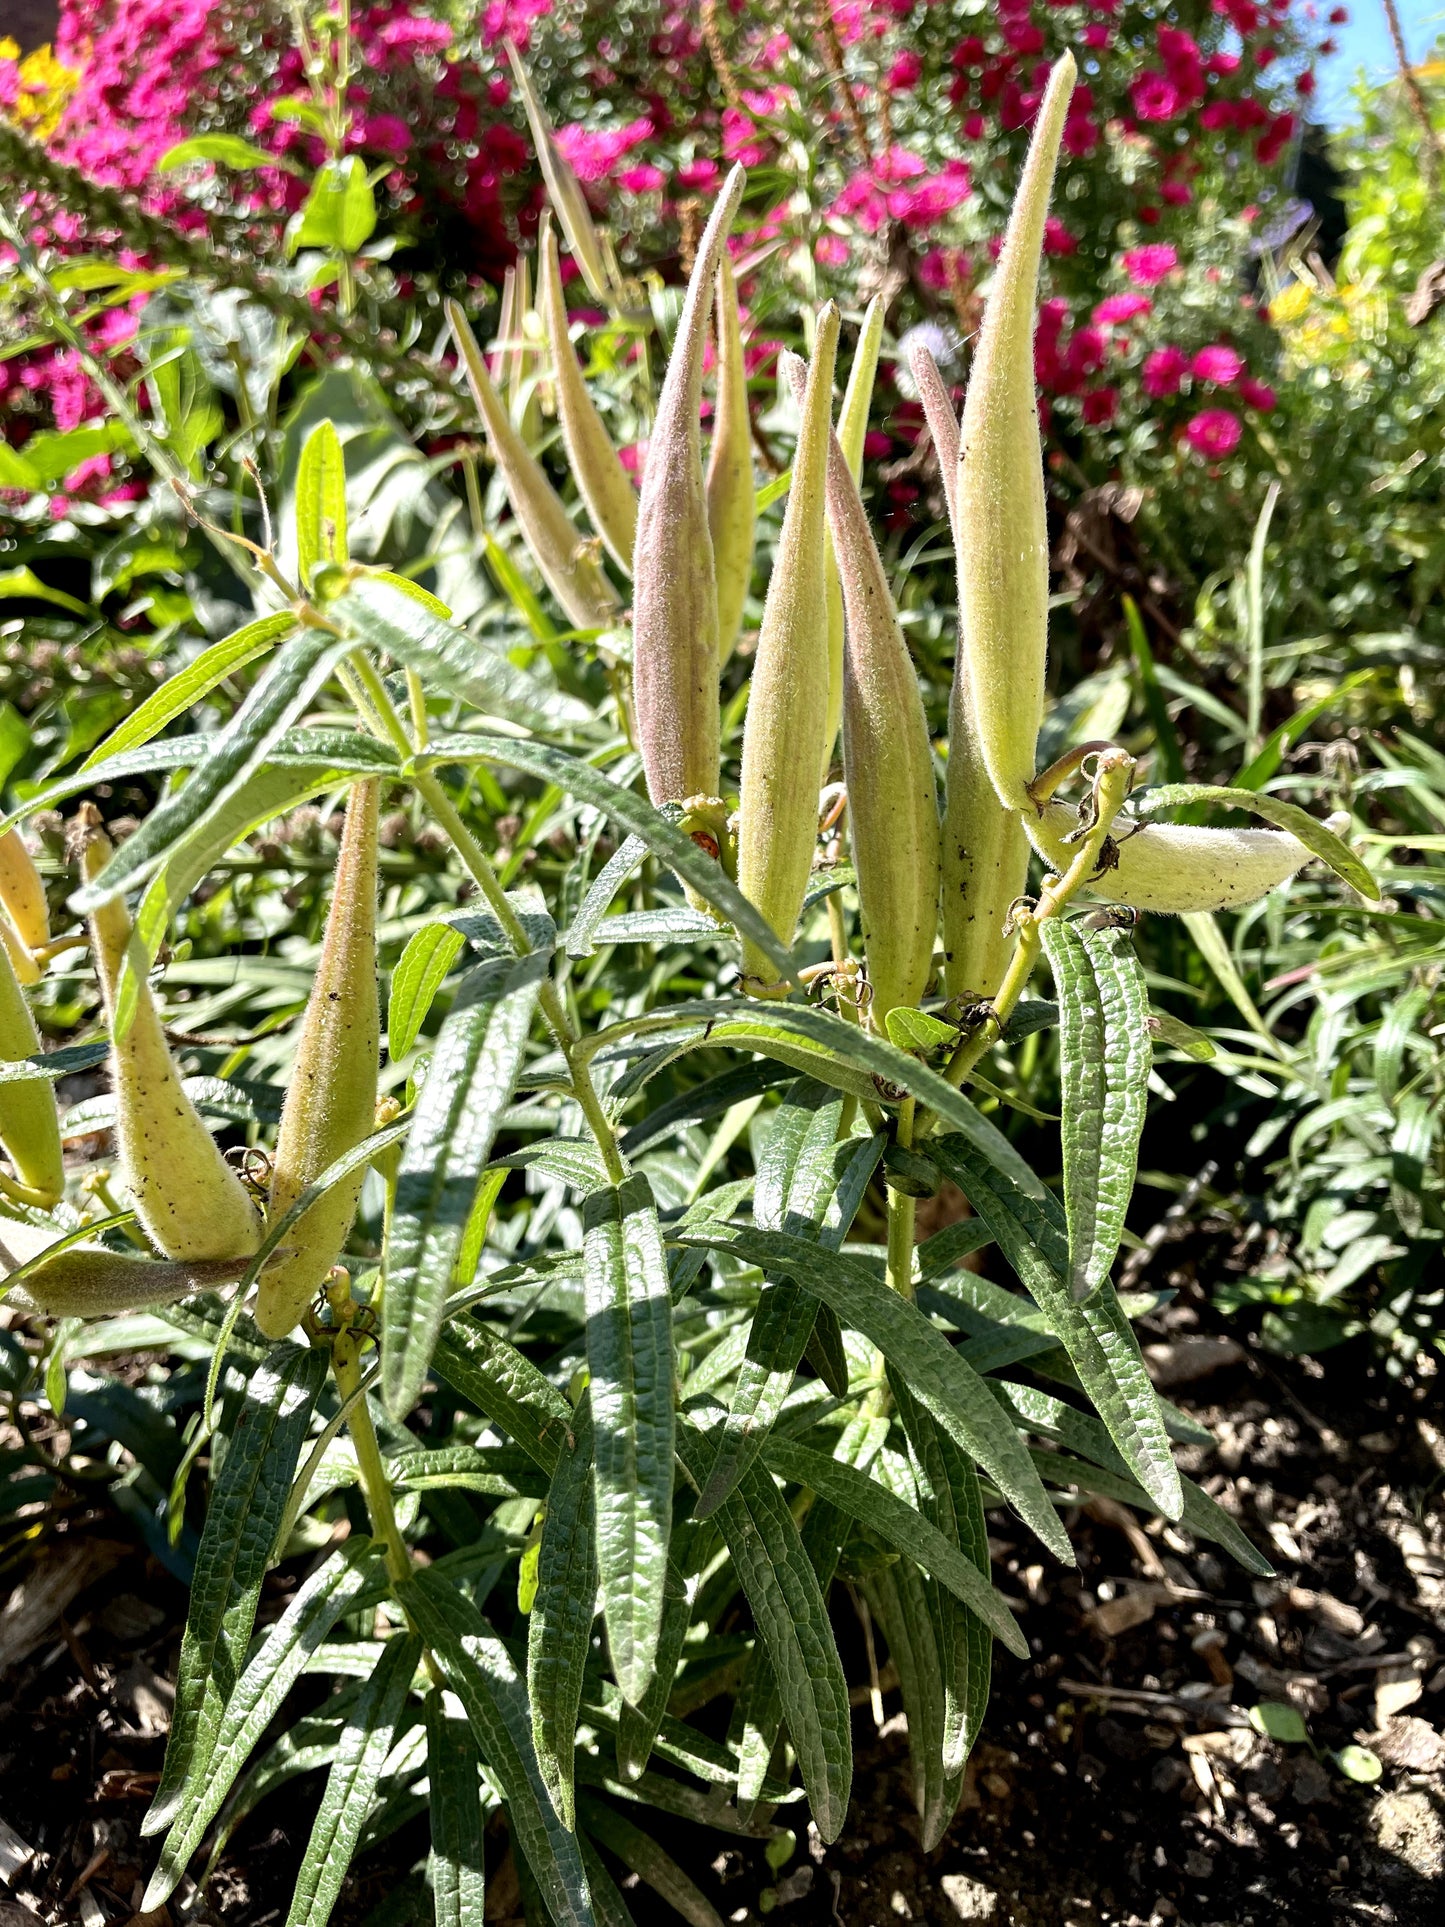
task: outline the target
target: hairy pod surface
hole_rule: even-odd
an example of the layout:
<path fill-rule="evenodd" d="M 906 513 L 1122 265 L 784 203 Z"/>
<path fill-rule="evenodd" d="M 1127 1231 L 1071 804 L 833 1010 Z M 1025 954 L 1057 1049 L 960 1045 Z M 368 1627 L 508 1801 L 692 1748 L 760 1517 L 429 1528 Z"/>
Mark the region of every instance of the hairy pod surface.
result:
<path fill-rule="evenodd" d="M 734 168 L 715 204 L 699 245 L 658 405 L 640 492 L 634 566 L 634 682 L 639 740 L 651 800 L 657 805 L 717 794 L 719 777 L 719 605 L 701 455 L 699 416 L 707 319 L 718 261 L 746 181 L 742 169 Z"/>
<path fill-rule="evenodd" d="M 827 499 L 847 617 L 843 712 L 844 769 L 871 998 L 870 1018 L 880 1030 L 890 1008 L 917 1004 L 929 979 L 938 915 L 940 864 L 939 820 L 931 748 L 919 686 L 857 486 L 836 435 L 830 438 Z M 784 370 L 796 393 L 803 386 L 803 371 L 795 356 L 784 357 Z"/>
<path fill-rule="evenodd" d="M 839 326 L 838 309 L 830 302 L 819 317 L 783 526 L 770 579 L 751 682 L 743 748 L 737 883 L 787 946 L 792 942 L 817 846 L 820 757 L 824 754 L 829 695 L 825 530 L 827 460 L 832 433 L 831 399 Z M 771 990 L 777 973 L 754 944 L 743 942 L 744 987 Z"/>
<path fill-rule="evenodd" d="M 570 335 L 556 236 L 549 226 L 544 237 L 541 268 L 543 314 L 552 357 L 558 413 L 573 475 L 593 525 L 619 566 L 630 570 L 636 533 L 637 501 L 635 489 L 590 396 Z"/>
<path fill-rule="evenodd" d="M 9 1295 L 9 1302 L 24 1310 L 54 1317 L 90 1318 L 169 1303 L 196 1292 L 214 1290 L 239 1281 L 249 1264 L 244 1256 L 227 1260 L 153 1260 L 92 1246 L 73 1246 L 48 1259 L 43 1257 Z"/>
<path fill-rule="evenodd" d="M 837 428 L 838 439 L 855 483 L 861 475 L 864 445 L 883 332 L 885 307 L 882 297 L 875 297 L 868 307 L 853 356 Z M 829 703 L 822 777 L 826 782 L 841 724 L 843 698 L 843 662 L 845 623 L 843 593 L 830 526 L 826 532 L 829 671 Z"/>
<path fill-rule="evenodd" d="M 223 1260 L 252 1255 L 260 1243 L 260 1221 L 245 1185 L 228 1164 L 186 1091 L 170 1053 L 146 977 L 146 960 L 136 947 L 136 1007 L 123 1035 L 116 1037 L 115 1012 L 123 962 L 132 939 L 131 922 L 122 900 L 116 896 L 98 905 L 90 917 L 93 953 L 112 1034 L 111 1064 L 115 1098 L 118 1162 L 140 1223 L 158 1250 L 171 1259 Z M 78 816 L 81 876 L 89 884 L 101 873 L 112 850 L 93 809 L 84 805 Z"/>
<path fill-rule="evenodd" d="M 18 982 L 25 985 L 32 985 L 38 982 L 42 974 L 39 964 L 4 910 L 0 907 L 0 945 Z"/>
<path fill-rule="evenodd" d="M 541 574 L 574 625 L 583 629 L 606 628 L 615 621 L 620 607 L 594 547 L 582 537 L 538 462 L 514 427 L 507 408 L 488 373 L 481 350 L 459 304 L 449 300 L 446 311 L 464 362 L 468 383 L 486 431 L 489 449 L 503 482 L 514 515 Z"/>
<path fill-rule="evenodd" d="M 730 258 L 725 248 L 718 258 L 716 313 L 717 395 L 706 482 L 709 527 L 713 545 L 718 607 L 720 666 L 725 665 L 736 645 L 751 577 L 755 538 L 755 502 L 750 420 L 738 294 Z"/>
<path fill-rule="evenodd" d="M 962 645 L 967 657 L 981 752 L 999 798 L 1015 810 L 1027 807 L 1043 704 L 1047 648 L 1048 543 L 1040 430 L 1036 402 L 1034 346 L 1039 270 L 1050 191 L 1076 68 L 1067 52 L 1055 65 L 1043 101 L 987 303 L 965 398 L 956 491 Z"/>
<path fill-rule="evenodd" d="M 41 949 L 50 939 L 48 909 L 44 884 L 17 827 L 0 836 L 0 906 L 22 944 L 30 951 Z"/>
<path fill-rule="evenodd" d="M 321 953 L 302 1025 L 273 1160 L 269 1218 L 278 1220 L 329 1165 L 362 1142 L 374 1130 L 380 1035 L 376 958 L 378 780 L 358 782 L 351 790 Z M 297 1221 L 287 1239 L 291 1255 L 262 1274 L 255 1318 L 265 1336 L 279 1339 L 295 1325 L 340 1256 L 353 1222 L 365 1174 L 364 1166 L 325 1192 Z"/>
<path fill-rule="evenodd" d="M 1169 914 L 1235 909 L 1254 902 L 1302 868 L 1312 854 L 1294 835 L 1278 830 L 1214 828 L 1149 821 L 1137 827 L 1131 824 L 1111 843 L 1118 859 L 1086 884 L 1093 896 L 1147 911 Z M 1062 839 L 1078 826 L 1078 814 L 1070 804 L 1049 803 L 1041 814 L 1033 810 L 1023 819 L 1036 850 L 1062 874 L 1078 848 Z"/>
<path fill-rule="evenodd" d="M 48 1080 L 0 1083 L 0 1142 L 8 1155 L 18 1184 L 38 1203 L 53 1203 L 63 1195 L 65 1178 L 62 1147 L 54 1089 Z M 0 1060 L 11 1062 L 40 1053 L 41 1041 L 21 986 L 6 954 L 0 950 Z"/>

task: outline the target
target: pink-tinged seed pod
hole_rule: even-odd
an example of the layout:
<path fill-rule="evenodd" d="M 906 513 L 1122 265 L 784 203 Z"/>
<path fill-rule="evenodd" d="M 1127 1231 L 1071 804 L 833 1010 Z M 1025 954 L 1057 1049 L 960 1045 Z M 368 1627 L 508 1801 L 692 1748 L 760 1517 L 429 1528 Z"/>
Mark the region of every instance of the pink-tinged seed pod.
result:
<path fill-rule="evenodd" d="M 243 1257 L 227 1260 L 156 1260 L 84 1245 L 70 1247 L 49 1259 L 43 1258 L 8 1295 L 8 1302 L 25 1312 L 56 1317 L 94 1318 L 173 1302 L 197 1292 L 212 1291 L 240 1281 L 250 1261 Z"/>
<path fill-rule="evenodd" d="M 447 301 L 446 312 L 463 359 L 469 385 L 486 430 L 489 448 L 503 481 L 513 513 L 542 576 L 576 628 L 592 630 L 610 627 L 619 615 L 619 605 L 593 545 L 581 536 L 547 477 L 513 425 L 507 409 L 489 375 L 480 348 L 458 303 Z"/>
<path fill-rule="evenodd" d="M 18 828 L 13 827 L 0 838 L 0 906 L 22 944 L 30 951 L 42 949 L 49 940 L 48 907 L 44 885 Z"/>
<path fill-rule="evenodd" d="M 165 1257 L 188 1260 L 225 1260 L 253 1254 L 260 1243 L 260 1220 L 245 1185 L 226 1161 L 186 1091 L 171 1056 L 147 980 L 147 960 L 138 942 L 132 947 L 132 926 L 122 899 L 114 896 L 97 906 L 90 918 L 93 954 L 111 1030 L 118 1164 L 140 1223 L 153 1244 Z M 113 849 L 93 806 L 82 805 L 74 826 L 82 881 L 89 885 L 101 873 Z M 134 1011 L 122 1035 L 116 1036 L 116 1009 L 122 966 L 129 948 L 137 981 Z"/>
<path fill-rule="evenodd" d="M 719 782 L 719 616 L 715 568 L 701 460 L 700 407 L 708 309 L 720 254 L 746 183 L 742 168 L 734 168 L 715 204 L 698 248 L 656 414 L 640 494 L 634 565 L 634 681 L 640 748 L 653 804 L 716 796 Z"/>
<path fill-rule="evenodd" d="M 1114 840 L 1118 860 L 1086 884 L 1090 895 L 1161 915 L 1237 909 L 1253 902 L 1297 872 L 1312 856 L 1308 848 L 1290 833 L 1275 830 L 1216 828 L 1149 821 L 1137 828 L 1130 824 Z M 1070 804 L 1052 802 L 1039 814 L 1031 810 L 1024 820 L 1035 848 L 1060 874 L 1075 857 L 1078 845 L 1064 842 L 1064 837 L 1078 826 L 1078 813 Z"/>
<path fill-rule="evenodd" d="M 548 118 L 518 50 L 511 38 L 504 42 L 516 86 L 521 96 L 548 194 L 567 239 L 569 250 L 578 264 L 590 293 L 598 301 L 607 305 L 611 297 L 601 245 L 587 201 L 576 175 L 558 145 Z"/>
<path fill-rule="evenodd" d="M 751 577 L 755 537 L 755 502 L 751 428 L 738 296 L 730 257 L 725 248 L 719 255 L 717 281 L 717 395 L 706 482 L 709 528 L 713 544 L 718 606 L 720 667 L 726 663 L 736 645 Z"/>
<path fill-rule="evenodd" d="M 1026 887 L 1030 848 L 1020 815 L 1001 804 L 982 757 L 964 649 L 957 650 L 950 704 L 950 746 L 946 773 L 942 852 L 944 986 L 948 996 L 990 996 L 1001 984 L 1013 943 L 1005 931 L 1009 908 Z M 908 358 L 935 447 L 957 549 L 956 484 L 960 435 L 951 398 L 926 343 L 914 342 Z"/>
<path fill-rule="evenodd" d="M 844 770 L 870 992 L 869 1019 L 880 1032 L 890 1008 L 917 1005 L 928 983 L 937 928 L 940 867 L 939 824 L 931 745 L 919 686 L 860 495 L 836 435 L 830 439 L 827 502 L 846 607 L 843 715 Z M 797 356 L 783 356 L 783 372 L 797 394 L 805 383 Z"/>
<path fill-rule="evenodd" d="M 885 314 L 882 296 L 875 297 L 867 309 L 852 360 L 837 428 L 838 439 L 854 481 L 860 480 L 865 439 L 883 332 Z M 829 705 L 822 776 L 826 782 L 837 742 L 842 715 L 843 689 L 844 613 L 842 583 L 838 571 L 830 526 L 826 538 L 828 562 L 827 585 L 829 631 Z"/>
<path fill-rule="evenodd" d="M 1071 54 L 1062 55 L 1050 77 L 986 306 L 965 400 L 956 493 L 960 579 L 960 621 L 983 759 L 1001 801 L 1017 811 L 1028 807 L 1044 693 L 1047 648 L 1048 544 L 1041 443 L 1035 389 L 1034 342 L 1039 270 L 1051 186 L 1076 68 Z"/>
<path fill-rule="evenodd" d="M 738 884 L 786 946 L 791 944 L 816 851 L 819 810 L 818 768 L 827 720 L 828 690 L 825 524 L 827 460 L 832 433 L 831 398 L 839 325 L 838 309 L 830 302 L 819 315 L 783 526 L 771 574 L 751 680 L 743 750 L 738 843 Z M 786 991 L 765 955 L 745 939 L 743 946 L 743 987 L 758 992 Z"/>
<path fill-rule="evenodd" d="M 65 1178 L 62 1146 L 53 1084 L 47 1080 L 0 1082 L 0 1141 L 11 1161 L 14 1188 L 24 1194 L 24 1201 L 43 1206 L 55 1203 L 63 1195 Z M 7 954 L 0 949 L 0 1061 L 12 1062 L 41 1053 L 41 1043 L 35 1023 Z"/>
<path fill-rule="evenodd" d="M 541 268 L 543 310 L 553 366 L 557 406 L 572 473 L 594 527 L 620 567 L 630 570 L 636 530 L 637 494 L 590 396 L 570 337 L 556 236 L 548 226 L 544 237 Z"/>
<path fill-rule="evenodd" d="M 362 1142 L 374 1130 L 380 1034 L 376 960 L 378 781 L 356 783 L 349 799 L 321 953 L 303 1021 L 277 1139 L 267 1217 L 275 1223 L 327 1167 Z M 340 1257 L 353 1223 L 365 1173 L 364 1166 L 325 1192 L 297 1221 L 285 1238 L 291 1255 L 261 1275 L 255 1319 L 266 1337 L 280 1338 L 296 1324 Z"/>

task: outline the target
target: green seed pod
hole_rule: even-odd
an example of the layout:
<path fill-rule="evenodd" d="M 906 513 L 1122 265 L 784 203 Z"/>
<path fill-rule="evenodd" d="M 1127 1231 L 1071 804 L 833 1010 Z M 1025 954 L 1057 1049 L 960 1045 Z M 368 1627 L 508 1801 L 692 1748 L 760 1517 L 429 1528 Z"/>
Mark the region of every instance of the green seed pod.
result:
<path fill-rule="evenodd" d="M 612 300 L 603 253 L 588 203 L 576 175 L 559 148 L 549 120 L 515 44 L 509 38 L 504 43 L 514 79 L 521 96 L 549 197 L 565 234 L 570 251 L 577 262 L 590 292 L 597 301 L 607 304 Z"/>
<path fill-rule="evenodd" d="M 212 1290 L 237 1282 L 246 1271 L 249 1260 L 153 1260 L 92 1246 L 74 1246 L 38 1263 L 10 1293 L 8 1302 L 25 1311 L 56 1317 L 93 1318 L 150 1306 L 168 1304 L 196 1292 Z"/>
<path fill-rule="evenodd" d="M 371 1134 L 375 1122 L 380 1033 L 376 956 L 378 781 L 356 783 L 349 799 L 322 950 L 303 1022 L 277 1139 L 268 1216 L 277 1221 L 324 1170 Z M 260 1278 L 256 1319 L 264 1335 L 282 1338 L 297 1322 L 340 1257 L 354 1219 L 365 1172 L 364 1166 L 325 1193 L 294 1225 L 288 1237 L 291 1257 L 267 1270 Z"/>
<path fill-rule="evenodd" d="M 609 628 L 620 608 L 594 548 L 579 533 L 549 480 L 513 425 L 507 408 L 488 374 L 480 348 L 458 303 L 447 301 L 446 312 L 465 365 L 468 382 L 486 430 L 490 452 L 500 474 L 519 527 L 543 577 L 572 622 L 580 629 Z"/>
<path fill-rule="evenodd" d="M 1072 56 L 1065 52 L 1052 70 L 989 296 L 965 398 L 956 496 L 960 581 L 960 622 L 983 759 L 1001 801 L 1018 811 L 1028 806 L 1045 685 L 1049 550 L 1034 367 L 1034 342 L 1039 266 L 1051 185 L 1076 69 Z"/>
<path fill-rule="evenodd" d="M 13 827 L 0 838 L 0 905 L 22 944 L 30 951 L 42 949 L 49 940 L 48 909 L 44 885 L 18 829 Z"/>
<path fill-rule="evenodd" d="M 724 666 L 736 645 L 751 577 L 755 538 L 755 502 L 751 428 L 738 296 L 730 257 L 725 249 L 719 255 L 717 278 L 717 381 L 716 406 L 706 481 L 709 528 L 713 544 L 719 621 L 719 664 Z"/>
<path fill-rule="evenodd" d="M 635 490 L 590 396 L 568 330 L 568 320 L 556 236 L 548 226 L 542 245 L 542 304 L 554 371 L 558 413 L 573 475 L 595 529 L 620 567 L 630 570 L 636 529 L 637 505 Z"/>
<path fill-rule="evenodd" d="M 830 440 L 827 501 L 847 612 L 843 714 L 844 769 L 870 990 L 869 1019 L 881 1033 L 890 1008 L 917 1005 L 929 980 L 937 924 L 940 868 L 939 823 L 931 748 L 920 690 L 858 489 L 836 435 Z M 795 356 L 784 355 L 784 372 L 797 394 L 803 386 L 803 369 Z"/>
<path fill-rule="evenodd" d="M 657 805 L 717 794 L 719 778 L 719 611 L 712 542 L 701 462 L 700 412 L 703 357 L 711 292 L 725 238 L 745 185 L 743 169 L 734 168 L 715 204 L 698 248 L 659 400 L 641 486 L 634 563 L 634 680 L 639 741 L 651 799 Z"/>
<path fill-rule="evenodd" d="M 24 1194 L 24 1201 L 44 1206 L 55 1203 L 63 1194 L 65 1178 L 62 1147 L 53 1087 L 48 1081 L 0 1082 L 0 1141 L 11 1160 L 16 1188 Z M 31 1013 L 7 955 L 0 949 L 0 1059 L 10 1063 L 39 1053 L 42 1045 Z"/>
<path fill-rule="evenodd" d="M 1009 907 L 1025 888 L 1030 849 L 1020 816 L 1000 803 L 982 757 L 965 652 L 957 650 L 950 706 L 950 746 L 946 774 L 942 852 L 944 987 L 949 996 L 990 995 L 1002 981 L 1013 943 L 1005 933 Z M 926 344 L 914 343 L 908 357 L 934 444 L 957 546 L 956 487 L 960 432 L 947 389 Z"/>
<path fill-rule="evenodd" d="M 156 1248 L 166 1257 L 189 1260 L 226 1260 L 255 1253 L 260 1241 L 260 1221 L 245 1185 L 227 1163 L 187 1093 L 169 1051 L 147 980 L 147 961 L 137 943 L 133 953 L 137 990 L 134 1013 L 122 1036 L 115 1036 L 115 1012 L 123 962 L 132 942 L 132 927 L 122 899 L 116 896 L 100 904 L 91 915 L 92 950 L 112 1031 L 111 1065 L 117 1113 L 116 1134 L 119 1166 L 139 1221 Z M 85 805 L 77 815 L 76 826 L 82 881 L 90 884 L 102 872 L 112 847 L 92 806 Z"/>
<path fill-rule="evenodd" d="M 882 296 L 875 297 L 867 309 L 853 357 L 836 433 L 855 483 L 860 479 L 866 432 L 882 339 L 885 314 Z M 822 776 L 826 782 L 838 737 L 843 705 L 844 612 L 843 593 L 830 526 L 826 534 L 829 641 L 829 703 Z"/>
<path fill-rule="evenodd" d="M 826 730 L 828 697 L 828 631 L 825 592 L 827 561 L 824 541 L 827 462 L 832 432 L 830 404 L 840 317 L 830 302 L 819 317 L 783 526 L 770 579 L 751 682 L 743 749 L 738 848 L 738 886 L 760 911 L 785 945 L 792 942 L 817 846 L 819 810 L 818 762 Z M 745 939 L 743 946 L 743 981 L 746 989 L 785 992 L 766 956 Z"/>
<path fill-rule="evenodd" d="M 1175 914 L 1236 909 L 1253 902 L 1294 874 L 1310 859 L 1311 851 L 1290 833 L 1275 830 L 1214 828 L 1152 822 L 1130 827 L 1113 842 L 1118 857 L 1086 886 L 1093 897 L 1156 913 Z M 1050 802 L 1040 814 L 1032 812 L 1024 819 L 1035 848 L 1060 874 L 1073 859 L 1078 847 L 1063 840 L 1078 824 L 1078 813 L 1071 805 Z"/>

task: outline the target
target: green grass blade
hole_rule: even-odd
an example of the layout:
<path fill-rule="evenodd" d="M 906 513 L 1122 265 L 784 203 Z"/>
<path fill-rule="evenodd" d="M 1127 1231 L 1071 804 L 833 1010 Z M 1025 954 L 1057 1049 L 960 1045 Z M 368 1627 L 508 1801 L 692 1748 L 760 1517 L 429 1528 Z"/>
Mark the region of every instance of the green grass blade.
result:
<path fill-rule="evenodd" d="M 150 742 L 168 724 L 194 707 L 230 676 L 268 650 L 296 628 L 295 618 L 289 610 L 259 618 L 214 644 L 168 678 L 84 760 L 81 771 L 89 771 L 109 758 L 130 752 Z"/>
<path fill-rule="evenodd" d="M 437 993 L 466 941 L 464 933 L 449 922 L 429 922 L 411 936 L 391 975 L 387 1017 L 387 1051 L 393 1064 L 409 1055 Z"/>
<path fill-rule="evenodd" d="M 434 1901 L 435 1927 L 484 1927 L 485 1879 L 485 1848 L 479 1778 L 479 1759 L 471 1730 L 464 1716 L 454 1716 L 441 1689 L 429 1693 L 424 1703 L 431 1838 L 430 1872 Z"/>
<path fill-rule="evenodd" d="M 430 1366 L 471 1208 L 502 1112 L 509 1102 L 523 1058 L 540 987 L 551 962 L 547 951 L 537 951 L 513 963 L 482 966 L 465 978 L 433 1052 L 428 1076 L 415 1110 L 398 1173 L 388 1252 L 383 1318 L 382 1383 L 387 1410 L 400 1422 L 415 1402 Z"/>
<path fill-rule="evenodd" d="M 577 1719 L 597 1597 L 598 1571 L 594 1536 L 593 1435 L 589 1393 L 584 1393 L 573 1418 L 572 1439 L 563 1444 L 549 1490 L 539 1550 L 537 1588 L 529 1620 L 527 1672 L 534 1742 L 541 1772 L 556 1813 L 569 1830 L 575 1826 L 574 1761 Z"/>
<path fill-rule="evenodd" d="M 391 1749 L 422 1652 L 421 1642 L 412 1634 L 400 1634 L 389 1639 L 342 1729 L 287 1916 L 286 1927 L 325 1927 L 342 1887 L 374 1797 L 382 1768 Z"/>
<path fill-rule="evenodd" d="M 674 1442 L 672 1308 L 666 1257 L 651 1191 L 645 1179 L 636 1176 L 625 1185 L 594 1192 L 584 1203 L 584 1267 L 588 1358 L 595 1432 L 594 1467 L 598 1560 L 604 1617 L 615 1675 L 625 1699 L 636 1705 L 652 1678 L 661 1628 L 667 1554 L 671 1528 Z"/>

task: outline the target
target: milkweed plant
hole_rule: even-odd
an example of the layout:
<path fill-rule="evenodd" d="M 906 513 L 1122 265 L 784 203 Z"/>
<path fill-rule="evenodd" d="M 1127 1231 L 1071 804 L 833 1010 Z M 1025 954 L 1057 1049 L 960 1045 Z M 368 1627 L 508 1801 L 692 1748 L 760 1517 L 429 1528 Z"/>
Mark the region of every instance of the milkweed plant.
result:
<path fill-rule="evenodd" d="M 164 1768 L 145 1825 L 157 1855 L 142 1909 L 160 1907 L 267 1790 L 308 1765 L 327 1774 L 288 1919 L 324 1923 L 357 1849 L 424 1809 L 437 1922 L 481 1921 L 487 1822 L 501 1809 L 525 1890 L 560 1927 L 628 1919 L 612 1870 L 634 1869 L 694 1920 L 716 1918 L 655 1837 L 669 1815 L 760 1838 L 843 1828 L 851 1779 L 850 1689 L 831 1617 L 852 1587 L 897 1667 L 924 1847 L 943 1837 L 986 1713 L 994 1645 L 1026 1658 L 1025 1635 L 990 1576 L 988 1510 L 1072 1564 L 1062 1514 L 1091 1494 L 1154 1513 L 1269 1573 L 1235 1521 L 1175 1466 L 1173 1444 L 1208 1437 L 1152 1388 L 1130 1320 L 1155 1301 L 1114 1290 L 1156 1045 L 1202 1042 L 1152 1010 L 1131 932 L 1139 914 L 1202 916 L 1256 900 L 1316 858 L 1366 896 L 1376 886 L 1335 830 L 1269 794 L 1180 783 L 1145 788 L 1123 747 L 1089 741 L 1041 770 L 1049 558 L 1034 359 L 1040 254 L 1076 70 L 1066 54 L 1050 74 L 984 312 L 961 422 L 924 344 L 911 367 L 940 462 L 958 571 L 959 633 L 946 743 L 935 740 L 857 481 L 883 317 L 821 308 L 781 372 L 797 428 L 788 476 L 758 490 L 730 232 L 750 190 L 739 166 L 713 200 L 670 337 L 639 484 L 617 453 L 564 305 L 564 250 L 602 305 L 636 306 L 534 96 L 527 100 L 552 204 L 537 256 L 538 360 L 571 484 L 554 487 L 506 352 L 488 356 L 455 303 L 447 317 L 480 432 L 544 595 L 547 646 L 520 663 L 407 576 L 349 556 L 346 451 L 324 418 L 301 446 L 284 527 L 245 537 L 176 471 L 176 493 L 253 592 L 255 617 L 159 687 L 69 776 L 5 820 L 0 848 L 0 1132 L 9 1304 L 66 1327 L 144 1309 L 211 1359 L 205 1405 L 185 1462 L 211 1465 Z M 157 1002 L 156 970 L 177 909 L 253 828 L 315 796 L 345 797 L 338 857 L 292 1056 L 277 1086 L 184 1079 Z M 979 1105 L 994 1055 L 1049 1027 L 1060 1037 L 1062 1185 L 1056 1193 Z M 413 922 L 378 994 L 397 903 L 378 858 L 383 812 L 399 796 L 423 814 L 467 882 L 462 908 Z M 576 834 L 548 888 L 504 874 L 478 834 L 474 789 L 568 811 Z M 56 955 L 88 941 L 104 1037 L 44 1055 L 26 996 Z M 115 1157 L 105 1180 L 76 1184 L 50 1080 L 108 1055 Z M 19 826 L 26 811 L 71 802 L 72 928 L 54 936 Z M 759 506 L 786 501 L 746 681 L 720 702 L 752 572 Z M 159 806 L 114 845 L 91 799 L 124 777 L 163 775 Z M 310 1557 L 279 1618 L 256 1625 L 267 1570 Z M 570 654 L 601 665 L 601 702 L 582 702 L 557 672 Z M 968 1207 L 920 1242 L 917 1207 L 946 1187 Z M 208 697 L 233 704 L 213 736 L 166 733 Z M 223 1153 L 217 1118 L 250 1089 L 249 1143 Z M 302 1672 L 334 1675 L 330 1697 L 284 1723 Z M 500 1202 L 515 1175 L 538 1204 L 521 1218 Z M 1265 827 L 1211 827 L 1208 812 L 1253 812 Z"/>

